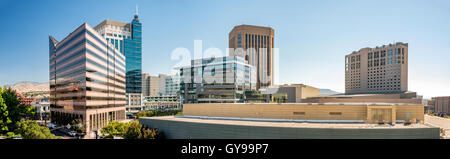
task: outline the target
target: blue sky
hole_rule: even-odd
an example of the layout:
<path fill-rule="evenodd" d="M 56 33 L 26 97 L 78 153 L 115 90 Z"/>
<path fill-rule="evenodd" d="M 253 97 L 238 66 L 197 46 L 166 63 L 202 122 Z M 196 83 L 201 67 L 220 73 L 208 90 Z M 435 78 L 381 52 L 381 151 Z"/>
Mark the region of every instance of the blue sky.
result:
<path fill-rule="evenodd" d="M 280 51 L 280 83 L 302 83 L 321 88 L 329 88 L 344 93 L 344 56 L 363 47 L 373 47 L 400 41 L 409 43 L 409 90 L 418 92 L 426 97 L 450 95 L 450 61 L 450 0 L 331 0 L 282 0 L 278 1 L 260 0 L 152 0 L 141 1 L 135 0 L 120 1 L 54 0 L 25 1 L 16 0 L 0 0 L 0 15 L 2 22 L 0 26 L 0 85 L 12 84 L 22 81 L 48 82 L 48 34 L 60 40 L 86 21 L 92 27 L 106 19 L 130 22 L 135 12 L 135 5 L 139 5 L 139 16 L 143 26 L 143 71 L 155 75 L 159 73 L 170 73 L 173 66 L 180 61 L 171 60 L 171 53 L 175 48 L 184 47 L 192 51 L 194 40 L 203 40 L 203 49 L 215 47 L 225 50 L 228 46 L 228 34 L 235 25 L 246 24 L 269 26 L 275 28 L 275 45 Z"/>

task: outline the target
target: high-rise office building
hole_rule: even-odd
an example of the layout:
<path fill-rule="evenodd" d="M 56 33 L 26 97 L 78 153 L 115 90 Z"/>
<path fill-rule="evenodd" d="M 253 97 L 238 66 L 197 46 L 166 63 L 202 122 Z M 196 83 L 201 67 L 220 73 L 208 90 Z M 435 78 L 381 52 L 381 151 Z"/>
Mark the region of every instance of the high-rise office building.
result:
<path fill-rule="evenodd" d="M 137 13 L 131 23 L 126 23 L 115 21 L 109 20 L 105 20 L 93 28 L 106 39 L 106 40 L 113 44 L 115 48 L 125 55 L 126 59 L 126 93 L 141 93 L 142 79 L 142 25 L 139 21 Z"/>
<path fill-rule="evenodd" d="M 142 78 L 142 92 L 144 97 L 151 96 L 166 96 L 171 95 L 169 96 L 177 95 L 177 91 L 179 91 L 179 80 L 176 78 L 177 76 L 162 74 L 157 75 L 159 76 L 152 76 L 147 73 L 143 73 Z"/>
<path fill-rule="evenodd" d="M 235 26 L 229 34 L 229 48 L 235 49 L 235 51 L 230 51 L 229 56 L 239 56 L 244 58 L 251 65 L 256 67 L 257 71 L 257 83 L 256 88 L 258 89 L 270 86 L 272 86 L 274 81 L 274 68 L 273 64 L 274 60 L 273 50 L 274 46 L 274 29 L 267 27 L 247 25 L 238 25 L 240 26 Z"/>
<path fill-rule="evenodd" d="M 149 96 L 155 96 L 160 95 L 160 78 L 157 76 L 152 76 L 147 73 L 143 73 L 142 79 L 142 93 L 144 97 Z"/>
<path fill-rule="evenodd" d="M 246 63 L 242 57 L 236 56 L 227 56 L 225 57 L 196 59 L 191 61 L 191 65 L 183 67 L 175 68 L 179 70 L 180 88 L 179 94 L 183 103 L 234 103 L 243 102 L 244 98 L 243 97 L 246 90 L 256 90 L 256 74 L 255 67 Z"/>
<path fill-rule="evenodd" d="M 180 86 L 179 83 L 179 77 L 175 75 L 169 75 L 161 74 L 159 75 L 160 83 L 160 94 L 164 96 L 176 96 L 178 91 L 179 91 Z"/>
<path fill-rule="evenodd" d="M 363 48 L 350 54 L 345 56 L 345 93 L 350 94 L 366 93 L 375 94 L 400 93 L 408 91 L 408 44 L 406 43 L 398 42 L 394 44 L 384 45 L 380 47 L 370 48 Z"/>
<path fill-rule="evenodd" d="M 125 56 L 117 49 L 92 28 L 85 23 L 59 42 L 50 36 L 49 39 L 49 61 L 50 83 L 50 101 L 51 121 L 58 124 L 63 125 L 71 124 L 74 119 L 81 119 L 86 127 L 86 131 L 88 134 L 94 130 L 99 130 L 113 120 L 121 120 L 125 119 L 125 106 L 126 102 L 125 91 Z"/>

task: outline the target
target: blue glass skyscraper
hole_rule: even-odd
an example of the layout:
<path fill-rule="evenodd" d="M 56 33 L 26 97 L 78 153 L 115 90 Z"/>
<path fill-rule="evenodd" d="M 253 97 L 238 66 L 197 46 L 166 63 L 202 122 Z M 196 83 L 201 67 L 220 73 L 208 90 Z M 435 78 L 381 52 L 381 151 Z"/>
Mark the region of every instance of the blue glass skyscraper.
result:
<path fill-rule="evenodd" d="M 131 38 L 124 39 L 124 50 L 126 58 L 126 93 L 141 93 L 142 79 L 142 24 L 139 22 L 138 15 L 136 15 L 131 23 Z"/>
<path fill-rule="evenodd" d="M 142 29 L 142 25 L 139 21 L 137 13 L 131 23 L 125 23 L 116 21 L 108 20 L 108 19 L 97 25 L 94 29 L 104 37 L 106 38 L 106 40 L 114 45 L 116 49 L 125 55 L 126 59 L 126 93 L 142 93 Z"/>

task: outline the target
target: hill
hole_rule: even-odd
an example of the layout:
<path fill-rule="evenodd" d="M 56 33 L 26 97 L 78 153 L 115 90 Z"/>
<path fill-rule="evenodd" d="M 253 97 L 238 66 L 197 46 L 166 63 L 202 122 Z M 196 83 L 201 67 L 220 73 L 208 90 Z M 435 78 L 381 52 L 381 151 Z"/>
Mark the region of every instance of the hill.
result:
<path fill-rule="evenodd" d="M 48 92 L 49 90 L 49 83 L 47 82 L 40 83 L 38 82 L 31 82 L 27 81 L 25 82 L 20 82 L 13 85 L 7 85 L 7 87 L 10 87 L 20 93 L 31 92 Z"/>
<path fill-rule="evenodd" d="M 320 89 L 320 95 L 329 95 L 338 94 L 342 94 L 339 92 L 337 92 L 330 89 Z"/>

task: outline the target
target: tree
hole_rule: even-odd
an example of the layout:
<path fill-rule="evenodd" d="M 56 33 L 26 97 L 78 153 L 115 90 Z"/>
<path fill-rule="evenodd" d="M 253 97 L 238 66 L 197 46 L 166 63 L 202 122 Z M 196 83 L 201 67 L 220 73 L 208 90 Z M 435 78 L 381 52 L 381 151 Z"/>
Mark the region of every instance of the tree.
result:
<path fill-rule="evenodd" d="M 86 129 L 86 125 L 85 124 L 81 118 L 76 118 L 78 119 L 73 120 L 71 123 L 73 127 L 74 130 L 79 133 L 85 133 Z"/>
<path fill-rule="evenodd" d="M 129 123 L 129 127 L 128 127 L 126 132 L 123 136 L 124 139 L 138 139 L 141 134 L 142 125 L 137 121 L 133 121 Z"/>
<path fill-rule="evenodd" d="M 0 86 L 0 133 L 4 133 L 8 131 L 8 126 L 11 122 L 11 120 L 10 120 L 7 108 L 7 106 L 4 101 L 2 97 L 2 89 Z"/>
<path fill-rule="evenodd" d="M 101 129 L 101 133 L 103 134 L 107 134 L 107 135 L 112 137 L 113 136 L 123 136 L 126 132 L 128 125 L 127 123 L 121 123 L 116 121 L 112 121 L 106 126 Z"/>
<path fill-rule="evenodd" d="M 16 137 L 21 137 L 21 135 L 20 134 L 16 134 L 13 132 L 8 132 L 6 135 L 6 139 L 10 139 Z"/>
<path fill-rule="evenodd" d="M 155 135 L 156 137 L 156 132 L 151 129 L 144 128 L 143 130 L 142 128 L 142 132 L 139 137 L 141 139 L 154 139 Z"/>
<path fill-rule="evenodd" d="M 157 129 L 152 129 L 144 127 L 136 120 L 128 123 L 122 123 L 115 121 L 110 122 L 108 125 L 102 128 L 101 133 L 107 135 L 102 139 L 113 139 L 115 135 L 116 136 L 119 136 L 124 138 L 125 139 L 158 139 L 162 138 L 162 134 L 159 133 Z"/>
<path fill-rule="evenodd" d="M 8 123 L 8 130 L 11 131 L 15 129 L 16 127 L 16 123 L 22 119 L 26 118 L 27 117 L 31 117 L 35 115 L 36 113 L 36 108 L 32 106 L 21 104 L 17 96 L 17 95 L 16 91 L 10 88 L 5 88 L 7 87 L 1 88 L 0 86 L 0 89 L 2 89 L 1 93 L 1 97 L 3 98 L 4 103 L 6 106 L 8 114 L 8 116 L 11 122 Z"/>
<path fill-rule="evenodd" d="M 19 106 L 20 105 L 20 101 L 17 98 L 16 91 L 15 91 L 10 88 L 5 88 L 7 87 L 3 88 L 2 94 L 1 94 L 5 104 L 6 104 L 8 112 L 8 115 L 11 121 L 11 122 L 8 127 L 11 130 L 14 126 L 17 121 L 20 121 L 21 117 L 21 113 L 22 111 Z"/>
<path fill-rule="evenodd" d="M 37 122 L 35 121 L 27 120 L 23 120 L 23 119 L 16 123 L 16 127 L 17 127 L 14 133 L 19 134 L 25 139 L 59 139 L 59 138 L 52 134 L 48 128 L 46 127 L 39 126 Z"/>

